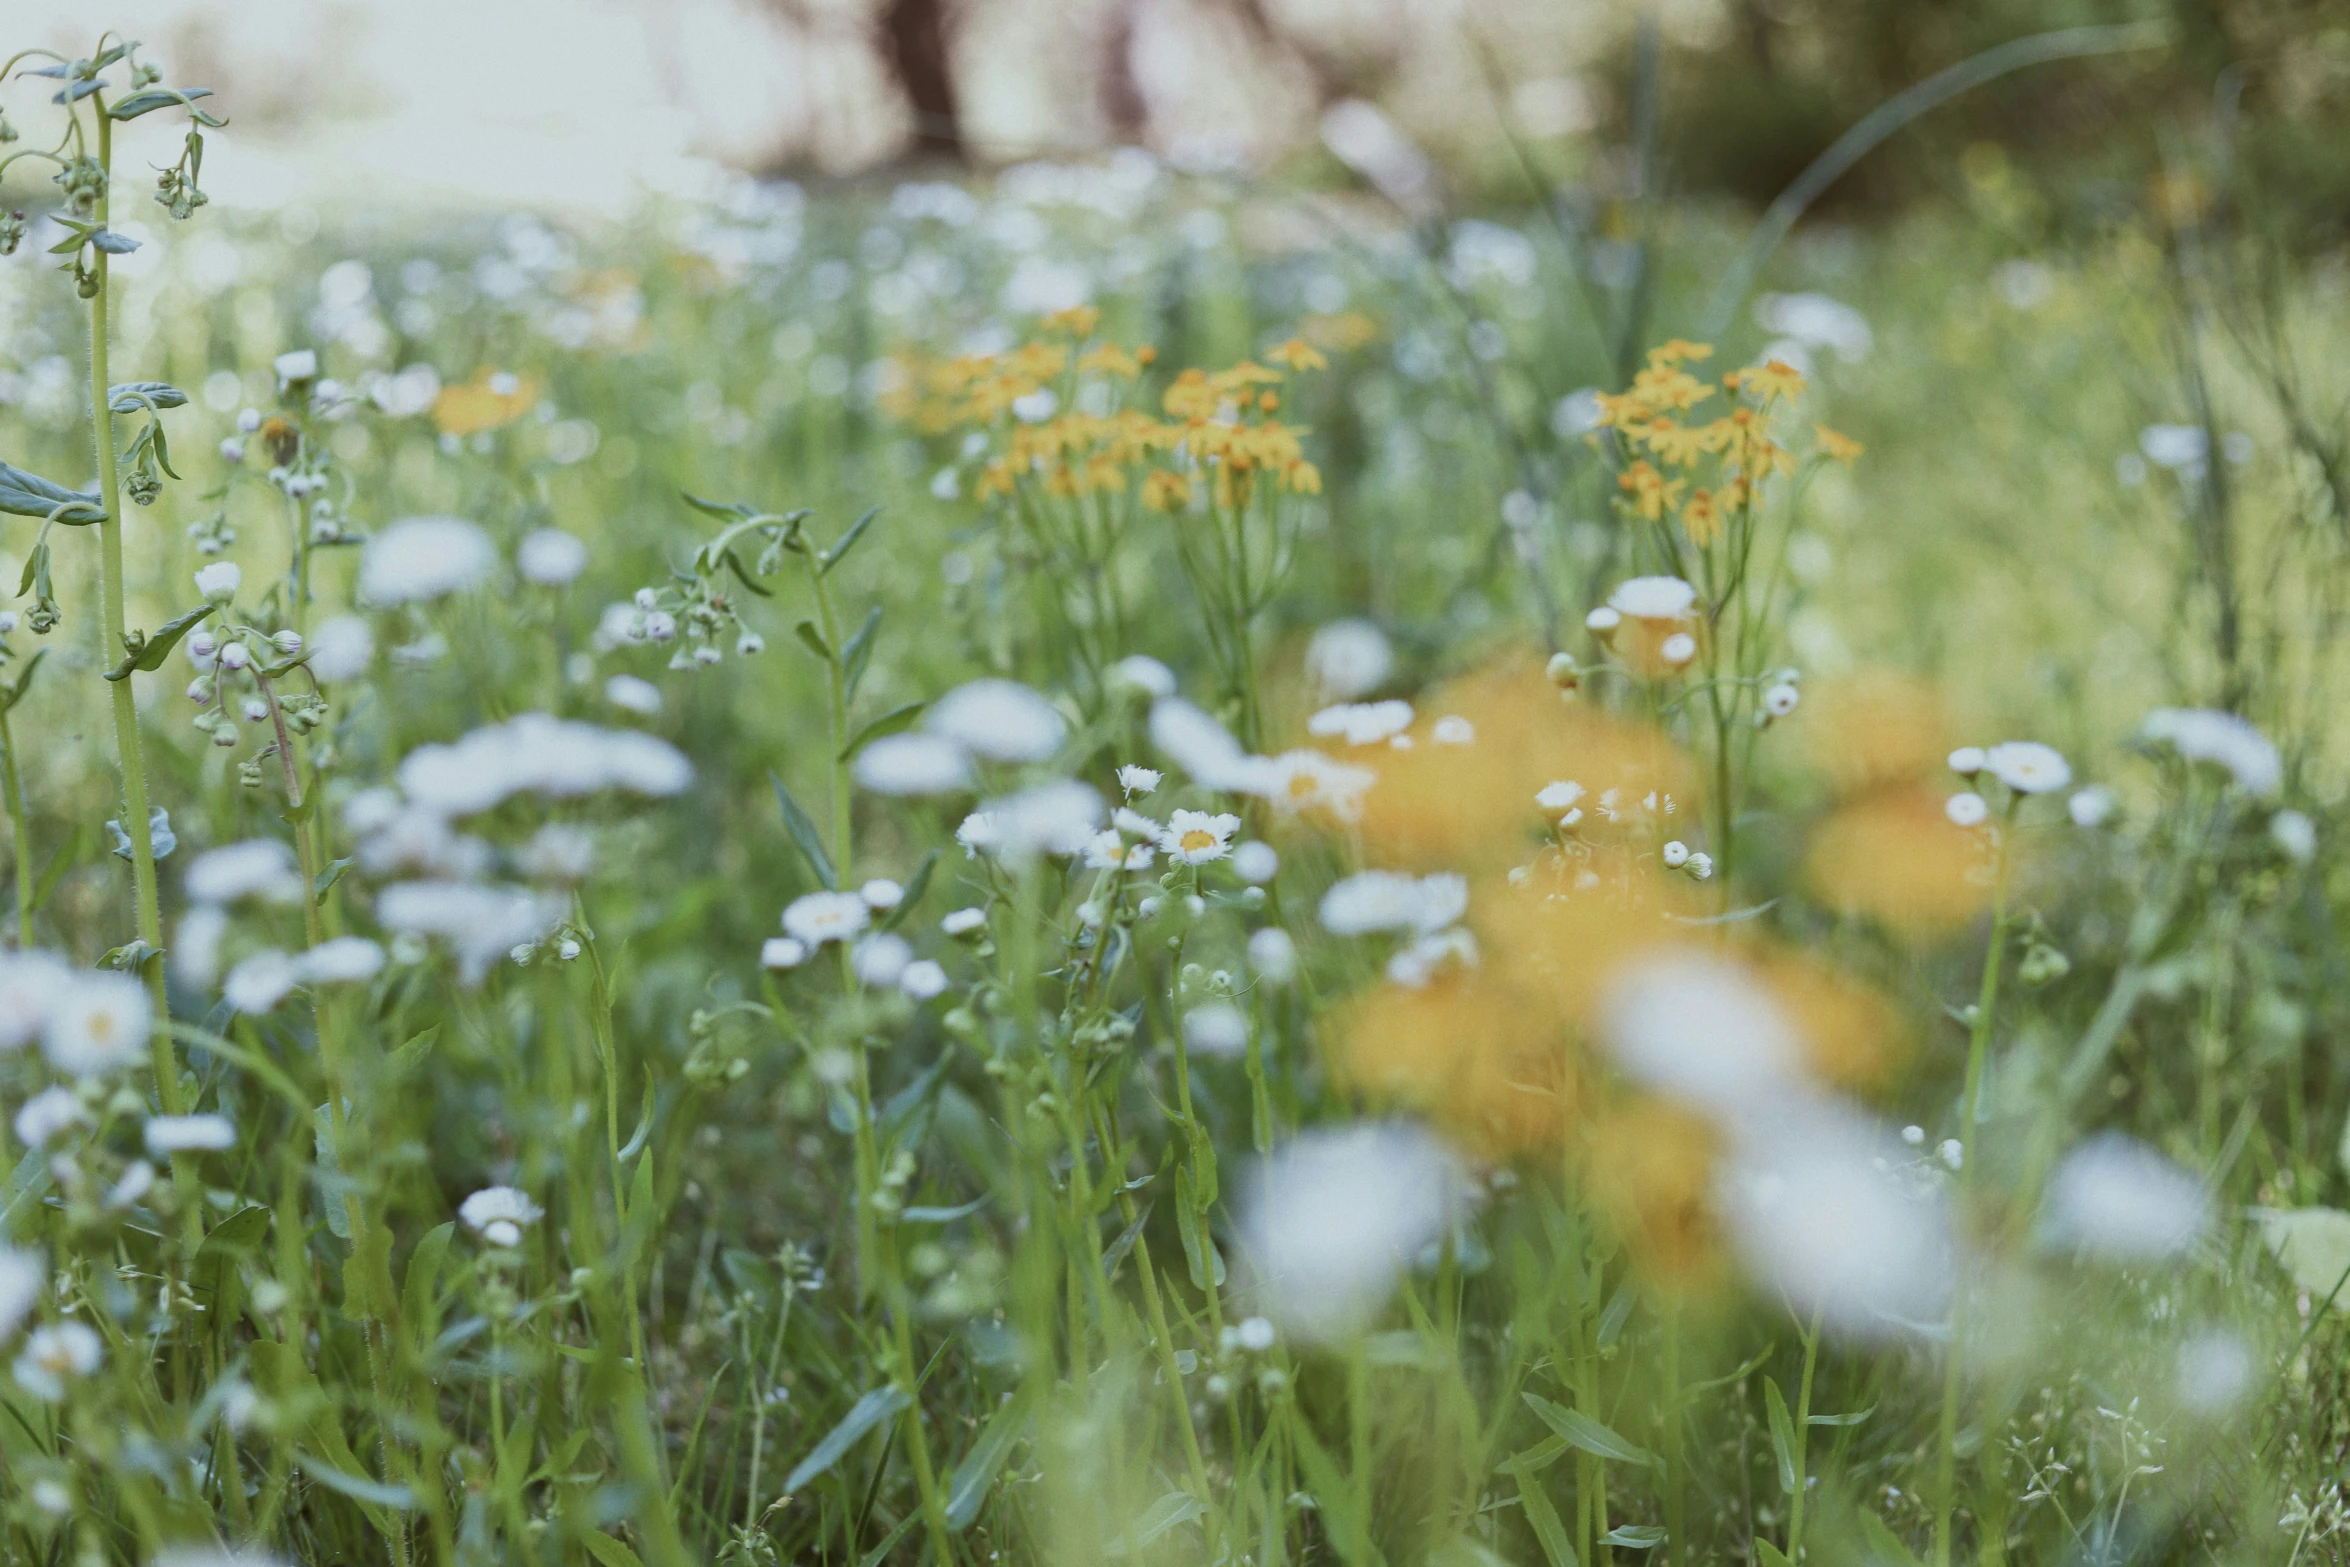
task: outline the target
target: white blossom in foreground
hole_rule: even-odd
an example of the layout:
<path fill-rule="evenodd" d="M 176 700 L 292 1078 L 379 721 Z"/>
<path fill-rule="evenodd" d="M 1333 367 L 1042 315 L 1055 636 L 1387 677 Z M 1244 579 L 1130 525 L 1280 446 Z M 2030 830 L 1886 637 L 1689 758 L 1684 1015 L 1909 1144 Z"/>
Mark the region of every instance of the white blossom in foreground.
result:
<path fill-rule="evenodd" d="M 153 1015 L 145 988 L 128 975 L 112 972 L 71 974 L 59 987 L 47 1007 L 42 1043 L 44 1055 L 56 1069 L 74 1076 L 90 1076 L 137 1064 L 145 1059 Z"/>
<path fill-rule="evenodd" d="M 1671 576 L 1649 576 L 1629 579 L 1619 584 L 1610 595 L 1607 606 L 1625 618 L 1662 622 L 1685 620 L 1693 615 L 1696 603 L 1696 589 L 1687 580 Z"/>
<path fill-rule="evenodd" d="M 2285 809 L 2275 813 L 2269 821 L 2269 837 L 2293 863 L 2307 865 L 2315 859 L 2318 841 L 2316 826 L 2309 816 L 2299 810 Z"/>
<path fill-rule="evenodd" d="M 48 1286 L 48 1273 L 42 1258 L 36 1253 L 9 1246 L 0 1246 L 0 1342 L 14 1336 L 37 1304 Z"/>
<path fill-rule="evenodd" d="M 990 822 L 994 842 L 983 846 L 1012 864 L 1026 861 L 1041 853 L 1064 857 L 1078 855 L 1087 848 L 1106 815 L 1102 799 L 1090 786 L 1071 780 L 1058 780 L 985 803 L 978 815 Z"/>
<path fill-rule="evenodd" d="M 1733 1248 L 1766 1296 L 1783 1299 L 1799 1321 L 1817 1313 L 1826 1328 L 1842 1337 L 1865 1341 L 1890 1339 L 1943 1319 L 1956 1271 L 1950 1218 L 1936 1190 L 1903 1175 L 1896 1155 L 1859 1115 L 1815 1104 L 1779 1115 L 1740 1139 L 1717 1173 L 1714 1198 Z"/>
<path fill-rule="evenodd" d="M 564 902 L 521 887 L 434 881 L 409 881 L 387 885 L 377 897 L 377 917 L 384 928 L 413 935 L 441 937 L 451 945 L 459 961 L 459 973 L 463 984 L 477 984 L 492 963 L 516 946 L 534 944 L 564 916 Z"/>
<path fill-rule="evenodd" d="M 455 743 L 421 745 L 402 761 L 398 774 L 401 789 L 415 805 L 452 817 L 490 809 L 518 792 L 566 799 L 614 788 L 655 797 L 679 794 L 692 782 L 693 769 L 683 754 L 663 740 L 636 731 L 612 729 L 528 712 L 506 722 L 474 730 Z"/>
<path fill-rule="evenodd" d="M 1357 873 L 1330 886 L 1317 910 L 1323 926 L 1334 934 L 1350 936 L 1382 931 L 1414 931 L 1430 934 L 1454 923 L 1466 913 L 1468 892 L 1466 878 L 1446 872 L 1418 878 L 1405 873 L 1373 870 Z"/>
<path fill-rule="evenodd" d="M 2215 764 L 2227 770 L 2238 787 L 2257 798 L 2273 796 L 2282 783 L 2282 762 L 2273 744 L 2251 723 L 2235 715 L 2215 710 L 2167 708 L 2151 711 L 2139 727 L 2141 740 L 2168 745 L 2187 761 Z"/>
<path fill-rule="evenodd" d="M 1352 820 L 1360 811 L 1363 797 L 1378 779 L 1372 770 L 1343 762 L 1317 749 L 1296 749 L 1270 759 L 1266 767 L 1265 787 L 1259 790 L 1277 810 L 1285 814 L 1314 810 L 1325 811 L 1343 820 Z"/>
<path fill-rule="evenodd" d="M 95 1372 L 102 1357 L 102 1342 L 95 1331 L 77 1320 L 39 1327 L 27 1336 L 23 1349 L 12 1368 L 14 1379 L 29 1393 L 47 1404 L 64 1401 L 67 1382 Z"/>
<path fill-rule="evenodd" d="M 1618 1067 L 1634 1081 L 1697 1108 L 1730 1117 L 1761 1111 L 1802 1086 L 1803 1058 L 1799 1035 L 1779 1004 L 1746 969 L 1726 959 L 1695 950 L 1657 954 L 1628 965 L 1602 997 L 1601 1035 Z"/>
<path fill-rule="evenodd" d="M 2020 794 L 2040 794 L 2062 790 L 2070 784 L 2072 777 L 2070 765 L 2059 751 L 2040 742 L 2010 741 L 1988 748 L 1984 754 L 1984 767 L 2010 789 Z"/>
<path fill-rule="evenodd" d="M 1251 968 L 1269 983 L 1286 985 L 1294 978 L 1296 969 L 1296 953 L 1294 941 L 1286 931 L 1277 926 L 1267 926 L 1252 933 L 1247 944 L 1248 961 Z"/>
<path fill-rule="evenodd" d="M 2208 1418 L 2220 1418 L 2234 1412 L 2253 1388 L 2258 1370 L 2251 1348 L 2239 1334 L 2224 1328 L 2207 1328 L 2191 1334 L 2180 1343 L 2175 1362 L 2175 1390 L 2178 1401 L 2190 1411 Z"/>
<path fill-rule="evenodd" d="M 1373 623 L 1355 617 L 1331 622 L 1318 629 L 1309 640 L 1304 655 L 1305 670 L 1326 699 L 1348 701 L 1372 691 L 1386 680 L 1393 665 L 1392 649 L 1384 633 Z"/>
<path fill-rule="evenodd" d="M 33 1095 L 21 1106 L 13 1124 L 18 1139 L 29 1148 L 40 1148 L 70 1128 L 90 1124 L 90 1115 L 78 1096 L 66 1088 L 53 1086 Z"/>
<path fill-rule="evenodd" d="M 1280 855 L 1272 846 L 1260 840 L 1253 840 L 1237 845 L 1233 850 L 1231 859 L 1234 872 L 1245 884 L 1260 885 L 1271 882 L 1279 871 Z"/>
<path fill-rule="evenodd" d="M 868 744 L 857 756 L 853 773 L 858 784 L 873 793 L 895 796 L 920 796 L 955 792 L 971 788 L 972 778 L 969 755 L 961 745 L 938 734 L 887 735 Z"/>
<path fill-rule="evenodd" d="M 1207 788 L 1234 791 L 1252 791 L 1263 778 L 1263 761 L 1248 755 L 1226 729 L 1210 715 L 1186 701 L 1169 697 L 1154 703 L 1149 725 L 1152 743 L 1193 779 Z"/>
<path fill-rule="evenodd" d="M 1249 1031 L 1246 1015 L 1228 1002 L 1212 1001 L 1190 1009 L 1183 1017 L 1182 1030 L 1185 1046 L 1191 1054 L 1213 1058 L 1234 1058 L 1246 1051 Z"/>
<path fill-rule="evenodd" d="M 1023 683 L 991 677 L 967 683 L 938 698 L 924 715 L 924 728 L 981 757 L 1004 762 L 1042 762 L 1057 752 L 1067 732 L 1066 721 L 1047 699 Z"/>
<path fill-rule="evenodd" d="M 516 560 L 518 572 L 528 581 L 543 586 L 562 586 L 578 578 L 589 563 L 588 546 L 576 536 L 557 528 L 540 528 L 525 536 L 518 546 Z"/>
<path fill-rule="evenodd" d="M 921 1001 L 933 999 L 944 992 L 948 985 L 948 978 L 942 966 L 933 960 L 923 959 L 907 964 L 898 980 L 901 991 L 911 999 Z"/>
<path fill-rule="evenodd" d="M 252 839 L 206 851 L 190 863 L 184 884 L 188 896 L 199 903 L 230 904 L 251 897 L 278 904 L 299 903 L 304 886 L 292 849 L 276 839 Z"/>
<path fill-rule="evenodd" d="M 543 1217 L 543 1210 L 525 1193 L 513 1187 L 500 1185 L 478 1190 L 466 1198 L 458 1210 L 461 1221 L 493 1244 L 508 1247 L 518 1245 L 522 1237 L 522 1229 Z"/>
<path fill-rule="evenodd" d="M 2100 785 L 2091 785 L 2073 793 L 2068 801 L 2068 814 L 2075 825 L 2085 829 L 2092 829 L 2102 826 L 2112 818 L 2118 808 L 2118 802 L 2112 791 Z"/>
<path fill-rule="evenodd" d="M 41 1036 L 52 1001 L 74 980 L 74 973 L 55 955 L 37 949 L 19 952 L 0 951 L 0 1051 L 18 1051 Z"/>
<path fill-rule="evenodd" d="M 813 949 L 832 941 L 848 941 L 864 929 L 869 919 L 869 906 L 859 893 L 821 891 L 802 895 L 783 910 L 782 923 L 787 933 Z"/>
<path fill-rule="evenodd" d="M 284 952 L 273 948 L 252 954 L 239 962 L 231 969 L 223 983 L 224 998 L 235 1011 L 251 1015 L 265 1014 L 277 1006 L 298 982 L 294 961 Z"/>
<path fill-rule="evenodd" d="M 866 937 L 857 942 L 852 951 L 852 969 L 859 982 L 870 988 L 882 989 L 897 986 L 912 960 L 912 948 L 903 938 L 887 931 Z"/>
<path fill-rule="evenodd" d="M 1178 688 L 1173 674 L 1163 662 L 1147 655 L 1135 654 L 1121 659 L 1109 669 L 1108 677 L 1111 682 L 1141 693 L 1155 701 L 1172 697 Z"/>
<path fill-rule="evenodd" d="M 234 1125 L 227 1117 L 216 1114 L 155 1115 L 146 1121 L 143 1134 L 146 1147 L 150 1154 L 162 1156 L 181 1151 L 219 1151 L 234 1147 L 236 1139 Z"/>
<path fill-rule="evenodd" d="M 359 678 L 367 673 L 372 664 L 375 648 L 372 629 L 365 620 L 355 616 L 344 615 L 329 618 L 312 631 L 307 666 L 319 680 L 330 684 Z"/>
<path fill-rule="evenodd" d="M 2153 1149 L 2118 1132 L 2106 1132 L 2078 1145 L 2064 1156 L 2049 1181 L 2040 1224 L 2048 1243 L 2117 1262 L 2147 1262 L 2175 1256 L 2193 1247 L 2211 1223 L 2211 1201 L 2202 1181 Z"/>
<path fill-rule="evenodd" d="M 1317 737 L 1342 739 L 1349 747 L 1360 747 L 1394 739 L 1411 726 L 1414 716 L 1412 705 L 1398 698 L 1366 704 L 1343 704 L 1327 707 L 1313 714 L 1307 722 L 1308 733 Z"/>
<path fill-rule="evenodd" d="M 358 597 L 366 604 L 378 607 L 433 600 L 473 586 L 485 578 L 496 564 L 496 552 L 488 536 L 474 523 L 448 516 L 421 516 L 399 519 L 366 541 L 358 574 Z"/>
<path fill-rule="evenodd" d="M 1406 1123 L 1368 1123 L 1342 1128 L 1309 1130 L 1272 1154 L 1253 1173 L 1242 1198 L 1239 1237 L 1259 1293 L 1251 1297 L 1284 1334 L 1309 1343 L 1343 1340 L 1363 1330 L 1385 1305 L 1401 1272 L 1447 1232 L 1469 1195 L 1468 1178 L 1455 1156 L 1427 1131 Z"/>
<path fill-rule="evenodd" d="M 663 700 L 660 690 L 650 682 L 634 675 L 616 674 L 607 681 L 604 692 L 606 700 L 623 709 L 641 716 L 656 716 L 662 710 Z"/>
<path fill-rule="evenodd" d="M 294 960 L 297 977 L 302 983 L 355 983 L 371 978 L 384 967 L 385 955 L 378 943 L 363 937 L 345 936 L 330 939 L 300 955 Z"/>

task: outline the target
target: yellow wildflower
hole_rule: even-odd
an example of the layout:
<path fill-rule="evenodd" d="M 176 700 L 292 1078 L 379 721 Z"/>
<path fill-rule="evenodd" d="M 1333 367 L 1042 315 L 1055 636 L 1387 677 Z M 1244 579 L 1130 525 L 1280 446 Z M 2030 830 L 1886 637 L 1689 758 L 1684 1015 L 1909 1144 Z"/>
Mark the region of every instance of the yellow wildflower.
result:
<path fill-rule="evenodd" d="M 1268 352 L 1266 358 L 1299 372 L 1326 368 L 1327 361 L 1325 357 L 1301 337 L 1293 337 Z"/>
<path fill-rule="evenodd" d="M 1824 425 L 1814 425 L 1815 433 L 1821 454 L 1851 467 L 1865 451 L 1863 444 Z"/>
<path fill-rule="evenodd" d="M 1723 521 L 1722 513 L 1713 492 L 1701 488 L 1694 491 L 1682 513 L 1682 523 L 1693 543 L 1700 548 L 1708 546 L 1719 536 Z"/>
<path fill-rule="evenodd" d="M 431 416 L 442 434 L 461 437 L 496 429 L 522 417 L 539 403 L 539 389 L 536 380 L 507 373 L 484 371 L 469 383 L 443 388 L 432 405 Z"/>

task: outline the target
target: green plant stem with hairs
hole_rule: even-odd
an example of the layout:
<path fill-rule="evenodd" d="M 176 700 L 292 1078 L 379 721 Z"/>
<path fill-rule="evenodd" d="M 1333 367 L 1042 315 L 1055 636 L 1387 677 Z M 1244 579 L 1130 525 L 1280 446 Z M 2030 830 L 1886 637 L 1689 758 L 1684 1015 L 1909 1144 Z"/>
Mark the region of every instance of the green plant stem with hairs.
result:
<path fill-rule="evenodd" d="M 2012 791 L 1996 838 L 1991 926 L 1978 997 L 1971 1022 L 1968 1054 L 1961 1098 L 1956 1210 L 1963 1223 L 1976 1165 L 1976 1128 L 1980 1090 L 1998 1002 L 2007 929 L 2013 834 L 2023 796 Z M 1949 1567 L 1956 1498 L 1956 1441 L 1964 1371 L 1965 1285 L 1957 1281 L 1951 1297 L 1950 1337 L 1946 1350 L 1936 1449 L 1933 1567 Z"/>
<path fill-rule="evenodd" d="M 5 707 L 0 707 L 0 785 L 5 787 L 5 802 L 11 824 L 16 925 L 15 944 L 20 951 L 32 948 L 33 889 L 30 832 L 19 767 L 18 750 Z"/>

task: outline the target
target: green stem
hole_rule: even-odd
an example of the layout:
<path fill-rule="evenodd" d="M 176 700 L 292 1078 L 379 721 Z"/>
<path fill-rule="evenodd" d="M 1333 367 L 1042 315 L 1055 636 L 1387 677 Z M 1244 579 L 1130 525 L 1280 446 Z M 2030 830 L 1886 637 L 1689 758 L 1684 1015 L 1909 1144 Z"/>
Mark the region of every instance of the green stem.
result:
<path fill-rule="evenodd" d="M 1820 1313 L 1816 1308 L 1803 1337 L 1804 1358 L 1794 1423 L 1793 1448 L 1794 1490 L 1790 1506 L 1786 1553 L 1790 1563 L 1800 1563 L 1807 1492 L 1806 1460 L 1811 1406 L 1821 1322 Z"/>
<path fill-rule="evenodd" d="M 29 826 L 19 772 L 17 751 L 4 709 L 0 709 L 0 784 L 4 784 L 7 809 L 13 834 L 15 896 L 17 913 L 16 944 L 19 950 L 28 950 L 34 945 L 32 928 L 33 896 Z"/>
<path fill-rule="evenodd" d="M 1991 932 L 1972 1026 L 1960 1111 L 1957 1211 L 1963 1220 L 1976 1162 L 1976 1126 L 1980 1089 L 1997 1005 L 2007 927 L 2007 906 L 2011 861 L 2010 844 L 2022 796 L 2012 794 L 1997 839 Z M 1946 1355 L 1936 1455 L 1936 1513 L 1932 1567 L 1949 1567 L 1956 1496 L 1956 1435 L 1964 1364 L 1965 1296 L 1963 1281 L 1953 1290 L 1951 1310 L 1951 1333 Z"/>
<path fill-rule="evenodd" d="M 827 718 L 832 777 L 831 793 L 833 840 L 831 851 L 838 882 L 845 888 L 851 879 L 852 822 L 850 761 L 847 757 L 849 695 L 837 614 L 823 564 L 812 565 L 810 574 L 820 625 L 827 650 Z"/>

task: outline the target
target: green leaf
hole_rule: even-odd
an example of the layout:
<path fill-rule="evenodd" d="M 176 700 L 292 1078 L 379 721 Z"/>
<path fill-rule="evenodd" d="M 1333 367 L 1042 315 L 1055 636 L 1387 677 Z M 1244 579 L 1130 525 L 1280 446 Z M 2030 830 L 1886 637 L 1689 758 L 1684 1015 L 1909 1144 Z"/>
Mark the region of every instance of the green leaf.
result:
<path fill-rule="evenodd" d="M 1764 1385 L 1770 1435 L 1777 1466 L 1779 1483 L 1783 1494 L 1793 1495 L 1799 1482 L 1796 1465 L 1794 1428 L 1782 1394 L 1775 1380 L 1765 1376 Z"/>
<path fill-rule="evenodd" d="M 1028 1412 L 1026 1399 L 1015 1396 L 996 1410 L 950 1478 L 945 1510 L 947 1522 L 952 1529 L 961 1531 L 976 1518 L 990 1485 L 1026 1428 Z"/>
<path fill-rule="evenodd" d="M 881 930 L 891 930 L 908 917 L 922 900 L 940 857 L 940 851 L 935 847 L 927 851 L 912 876 L 904 885 L 899 903 L 887 912 L 877 923 Z"/>
<path fill-rule="evenodd" d="M 1792 1567 L 1792 1563 L 1782 1550 L 1766 1540 L 1756 1539 L 1754 1543 L 1760 1567 Z"/>
<path fill-rule="evenodd" d="M 1578 1411 L 1565 1408 L 1532 1392 L 1521 1395 L 1538 1417 L 1569 1445 L 1607 1460 L 1654 1466 L 1657 1461 L 1652 1454 L 1630 1442 L 1607 1426 Z"/>
<path fill-rule="evenodd" d="M 150 88 L 132 94 L 108 106 L 107 111 L 109 118 L 119 121 L 127 121 L 175 104 L 186 104 L 196 99 L 213 96 L 212 90 L 207 88 L 180 89 Z"/>
<path fill-rule="evenodd" d="M 128 414 L 146 408 L 176 408 L 186 404 L 187 398 L 184 392 L 167 383 L 152 381 L 117 383 L 109 388 L 109 405 L 113 412 Z"/>
<path fill-rule="evenodd" d="M 769 776 L 788 832 L 822 886 L 829 890 L 838 890 L 838 875 L 813 821 L 800 806 L 778 775 L 770 770 Z"/>
<path fill-rule="evenodd" d="M 844 690 L 846 697 L 853 700 L 873 651 L 875 633 L 882 617 L 882 608 L 877 605 L 871 608 L 857 631 L 853 633 L 843 651 Z"/>
<path fill-rule="evenodd" d="M 27 660 L 15 681 L 0 690 L 0 713 L 5 713 L 20 703 L 28 692 L 35 672 L 50 650 L 46 645 L 35 650 Z"/>
<path fill-rule="evenodd" d="M 900 1222 L 907 1223 L 943 1224 L 967 1216 L 985 1206 L 988 1199 L 984 1195 L 963 1204 L 950 1207 L 930 1206 L 906 1207 L 899 1215 Z"/>
<path fill-rule="evenodd" d="M 49 546 L 44 540 L 37 543 L 27 557 L 16 593 L 19 598 L 30 591 L 37 577 L 44 569 L 49 559 Z"/>
<path fill-rule="evenodd" d="M 819 630 L 812 621 L 802 619 L 795 627 L 796 636 L 817 656 L 829 663 L 834 659 L 833 651 Z"/>
<path fill-rule="evenodd" d="M 1618 1526 L 1602 1537 L 1600 1543 L 1631 1549 L 1651 1549 L 1661 1544 L 1666 1538 L 1666 1531 L 1659 1526 Z"/>
<path fill-rule="evenodd" d="M 1637 1298 L 1636 1287 L 1628 1278 L 1614 1293 L 1603 1310 L 1597 1327 L 1596 1342 L 1603 1350 L 1612 1345 L 1620 1335 L 1631 1314 Z"/>
<path fill-rule="evenodd" d="M 100 229 L 88 235 L 88 241 L 95 249 L 110 255 L 128 254 L 140 248 L 140 242 L 126 234 L 106 229 Z"/>
<path fill-rule="evenodd" d="M 698 497 L 689 492 L 680 491 L 681 498 L 694 509 L 715 518 L 737 521 L 747 520 L 757 514 L 756 509 L 745 504 L 715 502 Z"/>
<path fill-rule="evenodd" d="M 860 539 L 881 510 L 878 504 L 863 513 L 843 534 L 831 548 L 818 557 L 818 575 L 826 574 L 842 561 Z"/>
<path fill-rule="evenodd" d="M 433 1318 L 439 1276 L 453 1239 L 455 1226 L 453 1221 L 438 1225 L 419 1240 L 410 1257 L 403 1280 L 401 1306 L 403 1322 L 411 1334 L 428 1331 Z"/>
<path fill-rule="evenodd" d="M 858 1399 L 845 1416 L 786 1477 L 783 1490 L 797 1493 L 810 1481 L 829 1471 L 859 1439 L 909 1406 L 910 1398 L 897 1387 L 887 1385 L 870 1390 Z"/>
<path fill-rule="evenodd" d="M 106 87 L 108 83 L 100 79 L 90 78 L 73 81 L 65 88 L 52 95 L 52 103 L 62 105 L 76 102 Z"/>
<path fill-rule="evenodd" d="M 215 612 L 216 606 L 208 604 L 175 618 L 104 675 L 110 682 L 125 679 L 134 671 L 153 672 L 159 669 L 170 653 L 194 626 Z"/>
<path fill-rule="evenodd" d="M 1521 1466 L 1514 1470 L 1521 1507 L 1550 1567 L 1579 1567 L 1578 1557 L 1552 1503 L 1532 1472 Z"/>
<path fill-rule="evenodd" d="M 1858 1512 L 1860 1529 L 1870 1555 L 1877 1567 L 1923 1567 L 1920 1562 L 1879 1515 L 1865 1509 Z"/>
<path fill-rule="evenodd" d="M 50 518 L 72 525 L 87 525 L 103 521 L 107 517 L 99 494 L 72 490 L 0 461 L 0 511 L 33 517 Z M 27 571 L 29 584 L 32 563 L 28 561 Z"/>
<path fill-rule="evenodd" d="M 403 1510 L 414 1509 L 417 1500 L 406 1485 L 379 1482 L 335 1468 L 307 1454 L 299 1454 L 297 1460 L 303 1471 L 313 1483 L 365 1503 Z"/>
<path fill-rule="evenodd" d="M 602 1567 L 644 1567 L 641 1558 L 628 1545 L 612 1535 L 590 1530 L 579 1537 L 584 1548 Z"/>
<path fill-rule="evenodd" d="M 720 552 L 720 558 L 747 591 L 761 597 L 773 597 L 773 592 L 759 584 L 743 566 L 738 557 L 731 548 Z"/>
<path fill-rule="evenodd" d="M 435 1023 L 415 1034 L 394 1051 L 390 1059 L 394 1075 L 403 1076 L 422 1064 L 434 1048 L 441 1024 Z"/>
<path fill-rule="evenodd" d="M 1188 1492 L 1175 1491 L 1166 1494 L 1144 1511 L 1129 1532 L 1113 1539 L 1105 1547 L 1105 1555 L 1121 1556 L 1143 1549 L 1177 1526 L 1204 1516 L 1208 1510 L 1205 1504 Z"/>
<path fill-rule="evenodd" d="M 857 732 L 839 754 L 839 760 L 850 760 L 872 741 L 909 729 L 925 709 L 926 701 L 914 701 L 896 707 L 874 719 Z"/>
<path fill-rule="evenodd" d="M 319 906 L 323 906 L 327 895 L 352 864 L 352 859 L 347 856 L 333 860 L 319 874 L 314 883 L 314 900 Z"/>
<path fill-rule="evenodd" d="M 198 1262 L 251 1252 L 261 1244 L 268 1233 L 271 1211 L 267 1206 L 249 1205 L 228 1216 L 206 1234 L 196 1253 Z"/>
<path fill-rule="evenodd" d="M 1807 1424 L 1814 1426 L 1839 1427 L 1856 1427 L 1871 1417 L 1876 1406 L 1872 1405 L 1867 1408 L 1851 1413 L 1828 1415 L 1815 1414 L 1808 1417 Z"/>
<path fill-rule="evenodd" d="M 1103 1253 L 1102 1272 L 1106 1282 L 1113 1282 L 1127 1255 L 1132 1251 L 1140 1236 L 1154 1205 L 1146 1202 L 1139 1209 L 1134 1218 Z"/>

